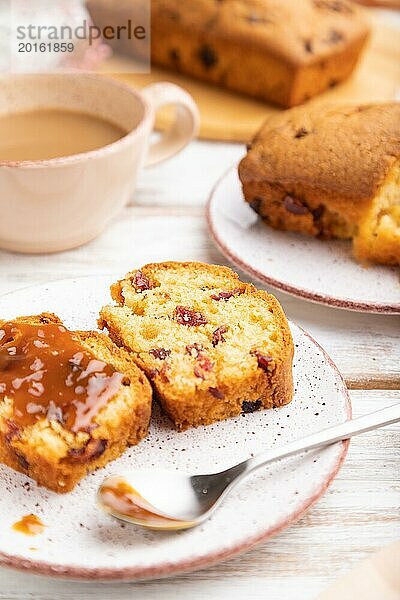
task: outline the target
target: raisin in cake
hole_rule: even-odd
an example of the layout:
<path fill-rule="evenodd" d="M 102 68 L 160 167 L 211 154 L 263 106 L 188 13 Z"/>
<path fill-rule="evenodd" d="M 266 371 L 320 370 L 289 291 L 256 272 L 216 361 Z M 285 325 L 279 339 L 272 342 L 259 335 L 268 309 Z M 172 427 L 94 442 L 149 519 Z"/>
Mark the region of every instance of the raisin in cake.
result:
<path fill-rule="evenodd" d="M 288 324 L 281 307 L 275 297 L 239 280 L 237 275 L 228 268 L 199 263 L 171 263 L 149 264 L 130 273 L 121 281 L 112 286 L 112 296 L 118 306 L 104 306 L 100 315 L 100 325 L 108 330 L 112 340 L 130 350 L 136 363 L 150 378 L 162 406 L 172 419 L 178 429 L 207 424 L 236 415 L 261 409 L 281 406 L 291 401 L 293 392 L 292 375 L 293 344 Z"/>
<path fill-rule="evenodd" d="M 400 103 L 384 103 L 359 106 L 312 109 L 303 107 L 296 108 L 268 120 L 256 136 L 239 166 L 239 172 L 245 199 L 267 224 L 275 228 L 326 238 L 352 239 L 356 259 L 391 265 L 400 265 Z"/>
<path fill-rule="evenodd" d="M 69 492 L 84 475 L 119 456 L 128 445 L 136 444 L 146 435 L 151 411 L 151 386 L 143 373 L 135 365 L 126 351 L 115 346 L 106 335 L 95 332 L 69 332 L 55 315 L 45 313 L 37 316 L 18 318 L 12 321 L 0 321 L 0 462 L 35 479 L 39 484 L 58 492 Z"/>
<path fill-rule="evenodd" d="M 175 0 L 152 0 L 151 5 L 151 44 L 152 62 L 215 84 L 287 107 L 299 104 L 347 78 L 353 70 L 368 36 L 368 28 L 360 8 L 346 0 L 186 0 L 182 3 Z M 119 25 L 138 13 L 138 0 L 88 0 L 87 4 L 93 20 L 99 26 Z M 117 49 L 137 55 L 136 42 L 122 39 L 115 42 Z"/>

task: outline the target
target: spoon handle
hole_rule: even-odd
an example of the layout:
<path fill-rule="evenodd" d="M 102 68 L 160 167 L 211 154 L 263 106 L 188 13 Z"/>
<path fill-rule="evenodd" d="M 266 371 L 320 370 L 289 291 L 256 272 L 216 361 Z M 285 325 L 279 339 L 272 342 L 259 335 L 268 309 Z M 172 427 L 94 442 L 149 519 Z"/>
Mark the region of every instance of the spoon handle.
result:
<path fill-rule="evenodd" d="M 400 403 L 363 416 L 356 419 L 352 419 L 340 424 L 333 426 L 290 443 L 282 447 L 274 449 L 258 455 L 242 463 L 245 468 L 242 472 L 242 476 L 270 462 L 290 456 L 300 452 L 332 444 L 339 441 L 346 440 L 353 436 L 381 427 L 394 423 L 400 420 Z"/>

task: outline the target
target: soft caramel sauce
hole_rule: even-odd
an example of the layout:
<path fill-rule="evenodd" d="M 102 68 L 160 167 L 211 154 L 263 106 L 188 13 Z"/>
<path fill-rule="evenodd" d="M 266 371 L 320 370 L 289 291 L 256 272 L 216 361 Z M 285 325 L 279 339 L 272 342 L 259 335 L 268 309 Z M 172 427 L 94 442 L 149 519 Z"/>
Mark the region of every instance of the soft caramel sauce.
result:
<path fill-rule="evenodd" d="M 12 525 L 12 529 L 19 532 L 30 536 L 38 535 L 44 531 L 45 526 L 42 522 L 35 514 L 30 514 L 23 517 L 18 521 Z"/>
<path fill-rule="evenodd" d="M 119 479 L 102 485 L 101 490 L 101 496 L 103 504 L 110 511 L 124 517 L 130 518 L 135 522 L 156 529 L 175 529 L 184 528 L 190 525 L 188 521 L 176 519 L 164 515 L 148 502 L 130 485 L 122 479 Z"/>
<path fill-rule="evenodd" d="M 98 359 L 90 352 L 82 347 L 77 337 L 62 326 L 54 323 L 45 323 L 36 325 L 11 322 L 0 327 L 0 400 L 7 396 L 13 403 L 13 421 L 22 426 L 31 425 L 41 419 L 56 420 L 72 431 L 88 430 L 98 412 L 119 389 L 123 376 L 110 365 Z"/>

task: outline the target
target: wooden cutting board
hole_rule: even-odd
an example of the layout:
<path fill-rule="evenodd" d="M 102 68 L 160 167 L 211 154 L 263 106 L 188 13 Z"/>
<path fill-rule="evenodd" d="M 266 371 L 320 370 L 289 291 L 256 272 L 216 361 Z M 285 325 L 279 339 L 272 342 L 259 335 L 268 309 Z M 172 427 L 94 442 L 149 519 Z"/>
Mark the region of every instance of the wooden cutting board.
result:
<path fill-rule="evenodd" d="M 195 80 L 154 66 L 150 74 L 129 74 L 130 60 L 124 57 L 114 56 L 103 65 L 101 71 L 139 88 L 143 87 L 152 82 L 167 80 L 182 86 L 190 92 L 200 107 L 201 121 L 200 138 L 214 140 L 248 142 L 266 118 L 280 110 L 272 106 Z M 400 32 L 375 22 L 373 26 L 372 36 L 355 72 L 349 80 L 311 100 L 310 104 L 381 101 L 400 99 Z M 157 127 L 162 128 L 167 126 L 170 119 L 170 113 L 161 111 L 157 120 Z"/>
<path fill-rule="evenodd" d="M 326 590 L 317 597 L 316 600 L 352 600 L 355 598 L 359 598 L 363 600 L 398 600 L 400 597 L 400 542 L 394 542 L 371 556 L 344 576 L 343 575 Z"/>

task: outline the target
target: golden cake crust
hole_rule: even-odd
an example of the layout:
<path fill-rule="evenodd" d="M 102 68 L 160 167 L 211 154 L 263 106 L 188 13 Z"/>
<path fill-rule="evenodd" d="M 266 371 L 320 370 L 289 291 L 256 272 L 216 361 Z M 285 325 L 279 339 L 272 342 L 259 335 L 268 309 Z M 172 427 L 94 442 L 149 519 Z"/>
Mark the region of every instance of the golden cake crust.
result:
<path fill-rule="evenodd" d="M 0 401 L 0 462 L 35 479 L 39 484 L 57 492 L 63 493 L 72 490 L 81 478 L 91 471 L 106 464 L 120 455 L 128 445 L 135 445 L 146 435 L 150 418 L 152 393 L 150 384 L 143 373 L 135 365 L 126 351 L 115 346 L 106 335 L 92 331 L 76 332 L 83 347 L 91 352 L 99 359 L 110 364 L 117 370 L 125 375 L 123 384 L 118 392 L 99 412 L 92 422 L 97 426 L 89 433 L 83 432 L 73 433 L 65 428 L 57 421 L 49 421 L 44 418 L 31 426 L 21 427 L 14 422 L 12 416 L 12 406 L 7 397 Z M 52 323 L 63 324 L 55 314 L 43 313 L 41 315 L 17 318 L 13 321 L 29 324 Z M 0 321 L 0 327 L 7 321 Z"/>
<path fill-rule="evenodd" d="M 153 62 L 245 94 L 262 98 L 287 107 L 296 105 L 345 79 L 352 71 L 368 36 L 368 27 L 359 8 L 346 0 L 244 0 L 189 0 L 179 3 L 174 0 L 152 0 L 152 58 Z M 110 24 L 133 13 L 132 0 L 120 0 L 117 9 L 113 0 L 89 0 L 88 5 L 93 20 L 100 25 Z M 129 53 L 131 47 L 127 44 L 124 49 Z"/>
<path fill-rule="evenodd" d="M 321 108 L 298 107 L 268 120 L 255 137 L 239 166 L 239 173 L 246 201 L 272 227 L 323 237 L 353 238 L 356 255 L 360 260 L 368 260 L 390 264 L 400 264 L 400 165 L 400 103 L 384 103 L 370 105 Z"/>
<path fill-rule="evenodd" d="M 226 267 L 191 262 L 181 263 L 169 262 L 149 265 L 130 273 L 122 280 L 112 286 L 112 296 L 119 306 L 106 306 L 100 312 L 100 326 L 107 328 L 112 339 L 130 350 L 138 366 L 143 369 L 150 379 L 162 406 L 172 419 L 178 429 L 207 424 L 245 412 L 287 404 L 293 397 L 292 369 L 293 343 L 286 318 L 277 300 L 266 292 L 257 290 L 253 285 L 241 282 L 236 274 Z"/>

